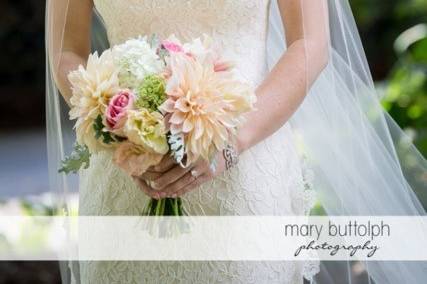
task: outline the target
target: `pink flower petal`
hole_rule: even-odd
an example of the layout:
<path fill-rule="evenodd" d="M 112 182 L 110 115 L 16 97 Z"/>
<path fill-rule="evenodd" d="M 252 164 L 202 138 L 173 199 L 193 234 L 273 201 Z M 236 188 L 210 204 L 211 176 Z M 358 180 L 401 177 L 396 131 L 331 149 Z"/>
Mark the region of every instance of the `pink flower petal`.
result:
<path fill-rule="evenodd" d="M 168 99 L 159 107 L 162 112 L 173 112 L 175 103 L 174 100 L 170 99 Z"/>
<path fill-rule="evenodd" d="M 191 119 L 186 119 L 183 124 L 183 129 L 181 130 L 185 133 L 186 133 L 190 132 L 193 128 L 194 125 L 193 124 L 190 120 Z"/>
<path fill-rule="evenodd" d="M 170 125 L 170 130 L 172 134 L 177 134 L 181 133 L 181 127 L 182 129 L 181 125 L 173 124 Z"/>
<path fill-rule="evenodd" d="M 170 52 L 174 52 L 178 53 L 179 52 L 183 52 L 183 50 L 182 46 L 178 44 L 171 41 L 165 40 L 161 42 L 161 44 L 163 48 L 164 48 Z"/>
<path fill-rule="evenodd" d="M 180 112 L 174 112 L 169 120 L 169 123 L 174 124 L 181 124 L 185 119 L 186 118 L 184 113 Z"/>

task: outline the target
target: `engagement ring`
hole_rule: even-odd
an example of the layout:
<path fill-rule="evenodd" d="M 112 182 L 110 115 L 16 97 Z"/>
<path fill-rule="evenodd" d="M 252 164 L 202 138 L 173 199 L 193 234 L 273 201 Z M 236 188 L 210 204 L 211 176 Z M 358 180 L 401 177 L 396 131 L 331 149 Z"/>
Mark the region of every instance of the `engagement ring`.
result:
<path fill-rule="evenodd" d="M 197 170 L 193 169 L 192 168 L 191 172 L 190 172 L 193 177 L 197 179 L 198 175 L 198 174 Z"/>

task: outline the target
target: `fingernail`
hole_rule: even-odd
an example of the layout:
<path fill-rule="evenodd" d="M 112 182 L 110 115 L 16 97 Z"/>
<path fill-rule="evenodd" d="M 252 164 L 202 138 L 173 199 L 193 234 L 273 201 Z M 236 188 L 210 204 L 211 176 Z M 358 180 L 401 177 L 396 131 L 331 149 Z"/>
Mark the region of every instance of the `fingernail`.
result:
<path fill-rule="evenodd" d="M 176 198 L 177 196 L 177 194 L 173 194 L 172 193 L 171 198 Z"/>
<path fill-rule="evenodd" d="M 151 186 L 153 189 L 159 189 L 159 185 L 157 183 L 153 182 L 152 181 Z"/>
<path fill-rule="evenodd" d="M 161 198 L 164 198 L 168 195 L 164 192 L 161 192 L 160 195 Z"/>

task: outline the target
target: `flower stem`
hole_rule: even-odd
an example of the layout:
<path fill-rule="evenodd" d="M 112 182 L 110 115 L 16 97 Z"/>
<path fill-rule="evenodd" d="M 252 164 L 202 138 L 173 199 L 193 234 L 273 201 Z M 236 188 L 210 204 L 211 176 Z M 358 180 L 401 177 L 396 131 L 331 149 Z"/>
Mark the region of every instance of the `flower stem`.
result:
<path fill-rule="evenodd" d="M 174 198 L 176 199 L 173 199 L 173 208 L 174 214 L 175 216 L 179 216 L 180 215 L 179 213 L 178 202 L 178 198 Z"/>
<path fill-rule="evenodd" d="M 161 207 L 162 199 L 161 199 L 157 201 L 157 205 L 155 209 L 155 216 L 160 216 Z"/>

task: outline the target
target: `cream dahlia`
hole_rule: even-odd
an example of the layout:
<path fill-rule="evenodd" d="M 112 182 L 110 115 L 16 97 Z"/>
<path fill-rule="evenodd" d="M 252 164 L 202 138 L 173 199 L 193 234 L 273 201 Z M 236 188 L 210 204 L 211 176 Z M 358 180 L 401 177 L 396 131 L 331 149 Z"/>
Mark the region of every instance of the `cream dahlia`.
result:
<path fill-rule="evenodd" d="M 98 115 L 103 115 L 111 97 L 116 94 L 119 89 L 118 70 L 115 66 L 111 52 L 108 49 L 99 56 L 96 52 L 90 55 L 88 59 L 86 68 L 80 65 L 78 69 L 69 73 L 68 78 L 72 86 L 71 109 L 69 113 L 70 119 L 78 119 L 75 125 L 78 143 L 87 145 L 91 151 L 95 152 L 102 149 L 103 145 L 95 139 L 93 124 Z"/>
<path fill-rule="evenodd" d="M 214 63 L 201 62 L 185 55 L 176 53 L 171 55 L 170 60 L 171 76 L 168 81 L 166 88 L 167 100 L 159 107 L 165 114 L 172 135 L 183 133 L 185 142 L 185 152 L 187 156 L 186 165 L 194 162 L 200 157 L 211 160 L 216 152 L 222 150 L 227 142 L 235 135 L 236 129 L 243 122 L 242 113 L 252 110 L 255 99 L 255 95 L 251 87 L 235 79 L 231 72 L 215 72 Z"/>

